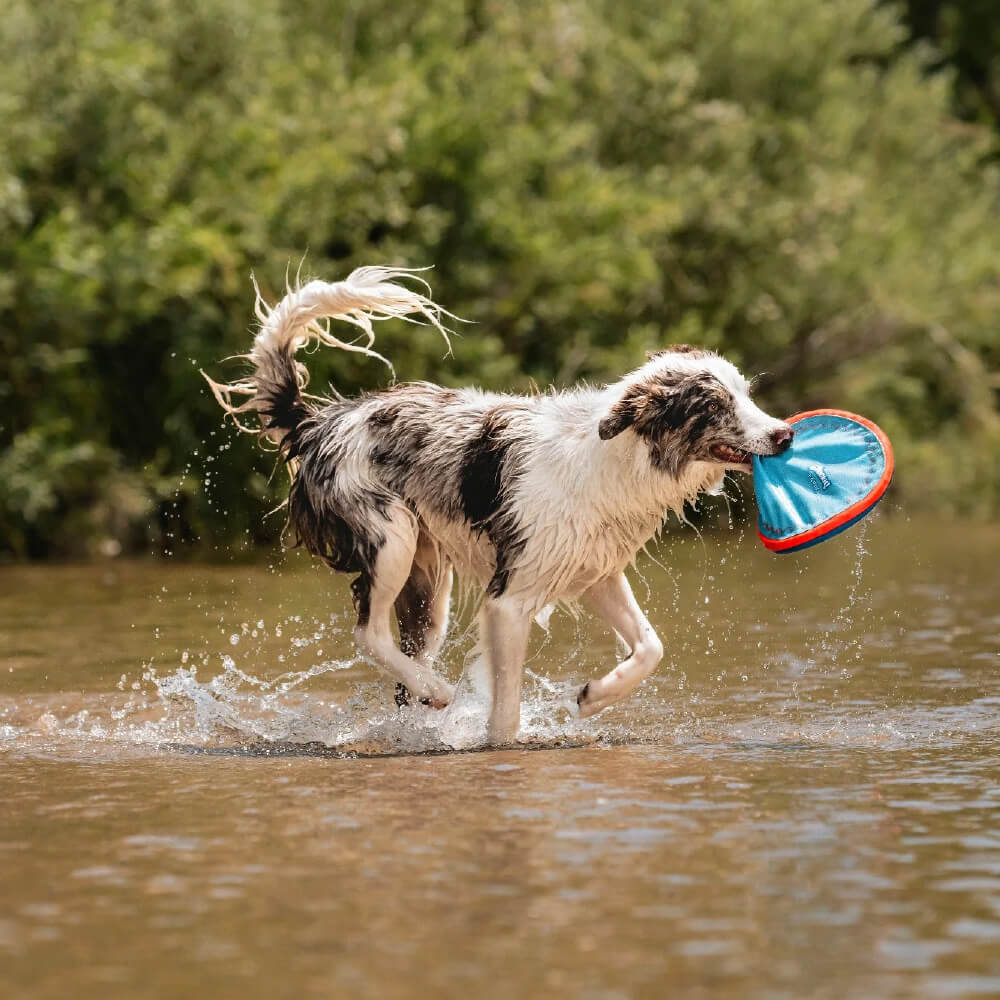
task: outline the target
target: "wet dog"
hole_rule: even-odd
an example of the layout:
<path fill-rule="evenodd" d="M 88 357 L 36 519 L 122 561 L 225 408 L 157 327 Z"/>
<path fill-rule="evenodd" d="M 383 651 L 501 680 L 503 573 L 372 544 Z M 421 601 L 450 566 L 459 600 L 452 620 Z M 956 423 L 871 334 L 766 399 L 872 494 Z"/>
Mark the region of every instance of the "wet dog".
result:
<path fill-rule="evenodd" d="M 603 677 L 589 681 L 578 691 L 579 713 L 586 718 L 629 696 L 654 669 L 664 653 L 659 638 L 638 605 L 623 571 L 672 511 L 682 516 L 685 503 L 720 488 L 727 470 L 750 471 L 750 455 L 775 455 L 790 446 L 793 429 L 759 410 L 740 371 L 718 354 L 681 345 L 650 355 L 644 365 L 604 388 L 581 387 L 526 397 L 408 382 L 355 398 L 320 398 L 306 395 L 307 370 L 293 357 L 311 341 L 374 355 L 372 321 L 406 315 L 433 324 L 446 339 L 448 314 L 423 293 L 402 282 L 416 276 L 410 271 L 386 268 L 360 268 L 342 282 L 315 281 L 289 290 L 271 309 L 256 295 L 261 326 L 248 357 L 252 371 L 241 381 L 225 384 L 208 380 L 222 408 L 245 429 L 261 433 L 279 450 L 293 477 L 288 499 L 288 521 L 298 541 L 334 569 L 358 575 L 352 585 L 358 618 L 354 637 L 363 653 L 395 681 L 400 704 L 413 696 L 429 706 L 446 707 L 453 697 L 453 687 L 433 669 L 447 626 L 454 571 L 483 589 L 478 632 L 493 686 L 487 735 L 490 744 L 503 745 L 515 741 L 520 718 L 522 667 L 532 618 L 543 614 L 555 602 L 583 599 L 623 640 L 630 654 Z M 327 320 L 345 320 L 363 331 L 363 342 L 341 340 Z M 260 428 L 246 428 L 240 417 L 255 413 Z M 395 612 L 401 637 L 398 646 L 390 629 Z"/>

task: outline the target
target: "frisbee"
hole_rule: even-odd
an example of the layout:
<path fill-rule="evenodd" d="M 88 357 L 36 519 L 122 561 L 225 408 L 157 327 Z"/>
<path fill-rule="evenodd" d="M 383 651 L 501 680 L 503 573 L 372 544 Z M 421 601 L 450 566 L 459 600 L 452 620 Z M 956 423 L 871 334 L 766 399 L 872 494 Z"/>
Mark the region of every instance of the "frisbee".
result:
<path fill-rule="evenodd" d="M 828 409 L 803 412 L 787 419 L 796 434 L 789 449 L 780 455 L 752 457 L 754 486 L 758 507 L 758 534 L 763 544 L 772 551 L 786 553 L 810 547 L 839 534 L 869 514 L 885 493 L 893 476 L 894 460 L 890 443 L 883 430 L 867 419 L 845 411 Z"/>

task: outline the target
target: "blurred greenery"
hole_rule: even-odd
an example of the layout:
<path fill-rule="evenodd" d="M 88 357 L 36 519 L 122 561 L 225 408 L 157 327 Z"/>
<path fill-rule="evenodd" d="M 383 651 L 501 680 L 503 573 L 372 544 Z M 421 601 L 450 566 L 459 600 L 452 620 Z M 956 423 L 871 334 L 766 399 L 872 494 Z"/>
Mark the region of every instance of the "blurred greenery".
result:
<path fill-rule="evenodd" d="M 984 2 L 873 4 L 868 0 L 631 0 L 544 0 L 522 5 L 495 0 L 435 0 L 421 5 L 375 0 L 131 0 L 8 0 L 0 26 L 0 553 L 19 558 L 128 550 L 240 548 L 275 536 L 283 519 L 264 516 L 286 489 L 254 442 L 225 429 L 197 368 L 233 375 L 219 359 L 246 350 L 251 336 L 251 269 L 271 296 L 282 293 L 287 269 L 333 280 L 359 264 L 431 265 L 436 300 L 470 321 L 450 358 L 430 330 L 386 323 L 377 342 L 402 377 L 510 388 L 611 378 L 641 362 L 645 349 L 681 340 L 718 348 L 760 379 L 761 401 L 778 414 L 826 404 L 859 411 L 882 424 L 897 446 L 898 492 L 905 504 L 986 516 L 1000 513 L 1000 226 L 996 138 L 980 108 L 995 107 L 1000 7 Z M 379 365 L 327 350 L 310 357 L 316 387 L 331 379 L 343 392 L 386 382 Z M 969 68 L 973 48 L 992 83 Z"/>
<path fill-rule="evenodd" d="M 954 109 L 959 116 L 967 120 L 987 122 L 1000 127 L 1000 11 L 995 0 L 906 0 L 904 16 L 912 41 L 924 39 L 932 41 L 938 50 L 938 56 L 928 64 L 930 69 L 941 68 L 952 72 L 954 83 Z"/>

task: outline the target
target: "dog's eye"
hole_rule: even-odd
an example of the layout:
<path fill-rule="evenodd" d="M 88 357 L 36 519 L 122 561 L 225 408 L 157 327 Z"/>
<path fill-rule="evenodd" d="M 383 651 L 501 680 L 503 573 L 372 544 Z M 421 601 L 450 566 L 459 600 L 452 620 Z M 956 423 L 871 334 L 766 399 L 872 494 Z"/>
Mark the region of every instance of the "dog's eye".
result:
<path fill-rule="evenodd" d="M 719 411 L 719 404 L 716 402 L 710 402 L 707 407 L 708 413 L 715 413 Z"/>

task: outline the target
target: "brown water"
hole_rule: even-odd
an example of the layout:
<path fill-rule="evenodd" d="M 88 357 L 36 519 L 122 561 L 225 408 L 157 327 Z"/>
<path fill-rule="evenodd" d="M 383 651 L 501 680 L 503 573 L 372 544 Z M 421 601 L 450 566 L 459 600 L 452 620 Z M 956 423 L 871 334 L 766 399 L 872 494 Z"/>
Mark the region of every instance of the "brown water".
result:
<path fill-rule="evenodd" d="M 670 538 L 655 552 L 667 570 L 642 557 L 635 588 L 669 650 L 660 674 L 629 702 L 588 723 L 571 717 L 569 693 L 611 664 L 615 646 L 594 622 L 558 614 L 532 647 L 522 750 L 474 752 L 483 724 L 481 699 L 469 681 L 448 713 L 394 709 L 390 690 L 351 651 L 346 582 L 295 557 L 278 568 L 135 563 L 0 570 L 0 995 L 16 997 L 662 997 L 1000 997 L 1000 529 L 881 517 L 858 531 L 796 556 L 771 556 L 746 531 L 702 542 L 690 531 Z M 448 673 L 457 678 L 471 642 L 459 633 L 446 654 Z"/>

